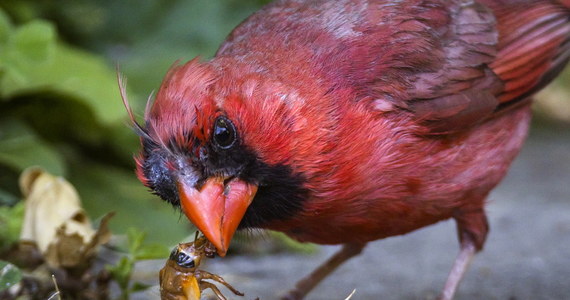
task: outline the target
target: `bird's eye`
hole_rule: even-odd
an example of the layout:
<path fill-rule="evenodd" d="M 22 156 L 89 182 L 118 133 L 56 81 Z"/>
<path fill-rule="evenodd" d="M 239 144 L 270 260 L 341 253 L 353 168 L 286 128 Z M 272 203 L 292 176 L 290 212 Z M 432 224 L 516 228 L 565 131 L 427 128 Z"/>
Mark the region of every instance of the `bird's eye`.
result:
<path fill-rule="evenodd" d="M 232 122 L 224 116 L 221 116 L 216 119 L 213 132 L 213 140 L 216 145 L 217 146 L 222 149 L 228 149 L 232 147 L 235 143 L 237 139 L 236 129 Z"/>

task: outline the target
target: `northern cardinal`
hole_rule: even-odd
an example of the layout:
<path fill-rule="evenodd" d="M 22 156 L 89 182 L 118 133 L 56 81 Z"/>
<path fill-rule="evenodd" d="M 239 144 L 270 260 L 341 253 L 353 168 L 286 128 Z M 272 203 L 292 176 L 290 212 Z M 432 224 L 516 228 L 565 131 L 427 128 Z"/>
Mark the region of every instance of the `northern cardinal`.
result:
<path fill-rule="evenodd" d="M 484 208 L 487 195 L 498 184 L 521 147 L 529 128 L 531 96 L 552 80 L 562 70 L 570 56 L 570 2 L 559 0 L 312 0 L 280 0 L 266 6 L 235 28 L 211 60 L 202 62 L 198 58 L 170 69 L 155 98 L 147 107 L 144 125 L 138 125 L 129 109 L 129 114 L 141 139 L 142 151 L 136 160 L 138 178 L 164 200 L 179 207 L 224 256 L 236 229 L 259 228 L 281 231 L 298 241 L 325 244 L 345 244 L 341 251 L 303 280 L 286 297 L 290 299 L 302 298 L 335 267 L 360 252 L 367 242 L 409 232 L 452 217 L 457 223 L 460 251 L 442 293 L 442 299 L 451 299 L 474 254 L 483 248 L 488 229 Z"/>

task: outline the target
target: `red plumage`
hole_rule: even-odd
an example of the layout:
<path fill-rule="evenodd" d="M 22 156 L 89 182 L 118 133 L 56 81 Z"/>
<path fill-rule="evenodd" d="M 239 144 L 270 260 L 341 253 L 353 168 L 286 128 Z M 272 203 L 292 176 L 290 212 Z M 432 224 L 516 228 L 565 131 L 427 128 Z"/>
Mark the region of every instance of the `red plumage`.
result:
<path fill-rule="evenodd" d="M 146 144 L 138 163 L 139 178 L 164 198 L 176 205 L 180 204 L 187 215 L 212 240 L 216 240 L 218 226 L 211 230 L 210 210 L 188 204 L 199 191 L 205 198 L 197 202 L 222 201 L 234 197 L 226 182 L 243 182 L 257 191 L 257 196 L 245 201 L 244 212 L 236 220 L 252 220 L 254 226 L 281 231 L 298 240 L 326 244 L 353 244 L 362 246 L 369 241 L 405 233 L 450 218 L 456 219 L 463 252 L 482 249 L 488 229 L 484 211 L 485 198 L 503 177 L 525 139 L 530 119 L 530 97 L 554 78 L 570 58 L 570 13 L 567 2 L 518 0 L 445 1 L 441 0 L 380 0 L 306 1 L 282 0 L 269 5 L 250 17 L 233 31 L 212 60 L 204 63 L 194 60 L 170 70 L 145 118 L 147 122 L 142 134 Z M 293 178 L 300 178 L 298 203 L 283 192 L 264 192 L 277 185 L 295 182 Z M 214 177 L 224 178 L 224 197 L 203 183 Z M 224 255 L 232 234 L 221 229 L 219 248 Z M 230 137 L 235 129 L 234 143 L 226 149 L 224 138 Z M 289 171 L 282 178 L 275 175 L 277 165 Z M 217 125 L 221 115 L 234 126 Z M 453 294 L 456 284 L 452 282 L 443 295 Z M 267 170 L 267 174 L 255 175 L 256 170 Z"/>

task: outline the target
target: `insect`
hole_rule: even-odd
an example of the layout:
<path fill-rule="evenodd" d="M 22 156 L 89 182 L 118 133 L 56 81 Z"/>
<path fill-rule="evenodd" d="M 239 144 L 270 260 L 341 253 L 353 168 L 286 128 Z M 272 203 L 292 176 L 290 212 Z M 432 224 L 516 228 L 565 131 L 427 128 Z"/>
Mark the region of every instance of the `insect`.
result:
<path fill-rule="evenodd" d="M 160 289 L 161 299 L 174 300 L 199 300 L 203 291 L 208 288 L 212 290 L 219 300 L 227 300 L 215 284 L 204 280 L 212 280 L 224 285 L 236 295 L 242 296 L 245 295 L 234 288 L 221 277 L 203 270 L 197 270 L 203 257 L 214 258 L 216 251 L 215 247 L 203 236 L 198 238 L 195 238 L 194 242 L 180 244 L 173 249 L 165 265 L 160 271 L 159 277 L 160 281 Z"/>

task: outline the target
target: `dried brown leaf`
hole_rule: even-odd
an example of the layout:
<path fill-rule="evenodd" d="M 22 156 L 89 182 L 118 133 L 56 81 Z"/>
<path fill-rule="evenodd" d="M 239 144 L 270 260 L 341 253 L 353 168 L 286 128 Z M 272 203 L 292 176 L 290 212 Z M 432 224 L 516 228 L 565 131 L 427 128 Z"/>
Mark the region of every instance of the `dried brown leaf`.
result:
<path fill-rule="evenodd" d="M 98 230 L 94 229 L 89 218 L 83 209 L 77 192 L 73 186 L 63 178 L 54 176 L 39 168 L 32 167 L 24 171 L 20 178 L 20 184 L 22 192 L 26 197 L 24 223 L 20 238 L 24 241 L 30 241 L 35 242 L 49 266 L 71 268 L 86 266 L 94 256 L 98 246 L 107 242 L 111 235 L 107 225 L 113 213 L 107 214 L 102 220 Z"/>

